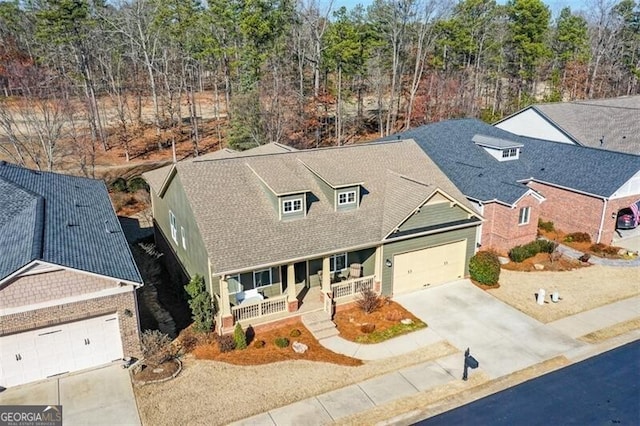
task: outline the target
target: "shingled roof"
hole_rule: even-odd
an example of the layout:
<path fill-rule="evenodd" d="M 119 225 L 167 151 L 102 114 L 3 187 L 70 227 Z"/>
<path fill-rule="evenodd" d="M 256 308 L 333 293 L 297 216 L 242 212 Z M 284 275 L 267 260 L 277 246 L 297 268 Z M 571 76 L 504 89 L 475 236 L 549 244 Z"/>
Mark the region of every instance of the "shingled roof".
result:
<path fill-rule="evenodd" d="M 609 197 L 634 175 L 640 171 L 640 156 L 518 136 L 474 119 L 463 119 L 446 121 L 424 126 L 391 136 L 386 139 L 414 139 L 425 152 L 459 188 L 469 198 L 485 202 L 495 200 L 512 205 L 530 189 L 523 183 L 531 179 L 605 198 Z M 472 140 L 477 135 L 505 140 L 522 145 L 519 159 L 507 161 L 498 161 Z"/>
<path fill-rule="evenodd" d="M 211 160 L 202 160 L 176 163 L 176 172 L 187 196 L 213 267 L 214 274 L 229 273 L 298 258 L 324 254 L 355 247 L 371 245 L 381 241 L 430 195 L 439 189 L 472 210 L 465 197 L 412 140 L 387 143 L 365 144 L 342 147 L 296 151 L 286 153 Z M 263 182 L 276 182 L 280 191 L 285 193 L 297 190 L 309 190 L 313 196 L 304 219 L 281 221 L 266 195 Z M 332 199 L 327 199 L 315 174 L 337 183 L 362 183 L 363 194 L 359 208 L 351 211 L 335 212 Z M 420 188 L 418 198 L 404 191 Z M 285 177 L 296 180 L 288 186 Z"/>
<path fill-rule="evenodd" d="M 38 172 L 0 161 L 0 247 L 2 251 L 0 258 L 0 281 L 31 262 L 37 260 L 136 283 L 142 282 L 118 220 L 113 209 L 104 183 L 100 181 L 48 172 Z"/>
<path fill-rule="evenodd" d="M 630 153 L 640 155 L 640 95 L 596 100 L 586 100 L 560 103 L 538 104 L 525 108 L 534 110 L 576 143 L 586 146 Z M 501 121 L 509 120 L 509 116 Z"/>

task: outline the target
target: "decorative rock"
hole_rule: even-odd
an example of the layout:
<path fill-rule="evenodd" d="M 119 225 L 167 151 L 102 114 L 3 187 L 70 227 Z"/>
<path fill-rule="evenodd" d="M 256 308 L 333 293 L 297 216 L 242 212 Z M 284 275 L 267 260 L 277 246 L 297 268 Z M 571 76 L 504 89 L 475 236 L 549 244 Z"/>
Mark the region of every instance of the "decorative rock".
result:
<path fill-rule="evenodd" d="M 627 250 L 627 249 L 626 249 L 623 248 L 619 249 L 617 254 L 621 256 L 627 255 L 629 254 Z"/>
<path fill-rule="evenodd" d="M 540 264 L 536 264 L 538 263 L 534 264 L 534 268 L 537 270 L 544 270 L 544 265 Z"/>
<path fill-rule="evenodd" d="M 295 341 L 292 345 L 294 352 L 299 353 L 301 354 L 306 352 L 308 350 L 308 346 L 307 345 L 300 342 Z"/>
<path fill-rule="evenodd" d="M 413 320 L 409 318 L 405 318 L 407 319 L 402 319 L 401 322 L 402 324 L 407 325 L 413 324 Z"/>
<path fill-rule="evenodd" d="M 151 371 L 155 374 L 158 374 L 163 372 L 165 370 L 162 368 L 155 368 Z"/>
<path fill-rule="evenodd" d="M 506 257 L 499 256 L 498 258 L 500 263 L 500 264 L 504 265 L 510 263 L 510 259 Z"/>

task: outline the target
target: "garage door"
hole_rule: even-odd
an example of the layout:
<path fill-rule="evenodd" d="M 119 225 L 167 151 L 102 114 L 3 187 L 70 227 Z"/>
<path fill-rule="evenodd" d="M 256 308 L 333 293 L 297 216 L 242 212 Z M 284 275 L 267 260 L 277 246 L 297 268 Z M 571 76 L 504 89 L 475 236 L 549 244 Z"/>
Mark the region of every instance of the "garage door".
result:
<path fill-rule="evenodd" d="M 395 255 L 393 264 L 394 270 L 393 278 L 394 294 L 410 291 L 462 278 L 464 275 L 465 257 L 467 242 L 465 240 L 457 242 L 401 254 Z"/>
<path fill-rule="evenodd" d="M 59 374 L 84 369 L 111 362 L 123 358 L 123 353 L 117 314 L 113 314 L 57 326 L 40 329 L 8 336 L 0 337 L 0 386 L 7 387 L 42 379 Z"/>

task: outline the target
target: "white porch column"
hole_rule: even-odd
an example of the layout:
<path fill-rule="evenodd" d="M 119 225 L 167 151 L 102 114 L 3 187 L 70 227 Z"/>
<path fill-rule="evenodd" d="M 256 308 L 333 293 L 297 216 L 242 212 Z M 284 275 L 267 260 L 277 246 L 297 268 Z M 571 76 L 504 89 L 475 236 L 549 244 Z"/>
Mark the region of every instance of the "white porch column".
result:
<path fill-rule="evenodd" d="M 374 289 L 377 293 L 381 293 L 382 285 L 382 276 L 384 264 L 383 253 L 383 245 L 376 247 L 375 255 L 374 282 Z"/>
<path fill-rule="evenodd" d="M 322 289 L 323 293 L 331 293 L 331 288 L 330 265 L 330 257 L 324 257 L 322 265 Z"/>
<path fill-rule="evenodd" d="M 287 265 L 287 296 L 288 308 L 289 312 L 293 312 L 297 310 L 298 306 L 295 278 L 295 267 L 293 263 Z"/>
<path fill-rule="evenodd" d="M 220 278 L 220 309 L 221 313 L 222 327 L 223 331 L 233 326 L 233 317 L 231 311 L 231 306 L 229 300 L 229 292 L 227 278 L 225 275 Z"/>

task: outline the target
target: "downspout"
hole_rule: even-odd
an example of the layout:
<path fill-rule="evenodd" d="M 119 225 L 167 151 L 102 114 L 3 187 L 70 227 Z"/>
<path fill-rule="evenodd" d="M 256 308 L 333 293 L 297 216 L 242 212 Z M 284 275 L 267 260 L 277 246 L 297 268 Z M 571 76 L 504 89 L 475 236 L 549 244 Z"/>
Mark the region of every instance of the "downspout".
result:
<path fill-rule="evenodd" d="M 598 231 L 597 239 L 596 243 L 600 243 L 604 224 L 605 217 L 607 206 L 608 199 L 604 198 L 603 201 L 604 201 L 599 230 Z"/>

